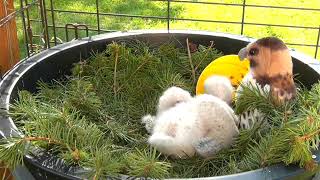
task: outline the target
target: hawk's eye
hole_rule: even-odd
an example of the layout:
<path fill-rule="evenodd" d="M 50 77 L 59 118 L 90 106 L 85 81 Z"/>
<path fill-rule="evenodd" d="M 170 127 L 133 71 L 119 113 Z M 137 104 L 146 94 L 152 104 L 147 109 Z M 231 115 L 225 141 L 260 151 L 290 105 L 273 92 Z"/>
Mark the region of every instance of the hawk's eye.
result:
<path fill-rule="evenodd" d="M 259 49 L 253 48 L 249 50 L 249 55 L 253 56 L 258 54 L 258 50 Z"/>

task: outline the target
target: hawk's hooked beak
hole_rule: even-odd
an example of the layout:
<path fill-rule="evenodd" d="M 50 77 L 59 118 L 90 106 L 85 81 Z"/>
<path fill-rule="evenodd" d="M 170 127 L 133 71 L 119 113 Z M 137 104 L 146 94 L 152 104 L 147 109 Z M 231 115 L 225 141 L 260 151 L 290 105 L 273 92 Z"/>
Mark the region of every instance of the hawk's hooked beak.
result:
<path fill-rule="evenodd" d="M 247 56 L 247 50 L 245 46 L 244 48 L 242 48 L 238 53 L 238 57 L 241 59 L 239 60 L 244 60 Z"/>

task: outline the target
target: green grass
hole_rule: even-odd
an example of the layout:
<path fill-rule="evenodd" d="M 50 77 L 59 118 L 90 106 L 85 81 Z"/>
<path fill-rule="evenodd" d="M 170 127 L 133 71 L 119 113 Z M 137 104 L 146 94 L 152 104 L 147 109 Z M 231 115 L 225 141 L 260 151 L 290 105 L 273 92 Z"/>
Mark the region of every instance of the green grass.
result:
<path fill-rule="evenodd" d="M 245 22 L 305 26 L 309 26 L 316 27 L 320 25 L 320 11 L 308 11 L 266 8 L 246 7 Z M 209 5 L 187 3 L 171 2 L 171 17 L 200 19 L 207 20 L 241 21 L 242 13 L 242 6 L 231 6 Z M 160 16 L 166 17 L 167 9 L 167 3 L 163 2 L 153 2 L 150 0 L 99 0 L 99 11 L 105 13 L 119 13 L 137 15 Z M 318 30 L 261 26 L 245 25 L 244 30 L 244 35 L 256 38 L 267 36 L 275 36 L 279 37 L 288 43 L 311 44 L 316 44 Z M 101 29 L 116 30 L 156 29 L 166 29 L 166 20 L 156 20 L 106 16 L 100 16 Z M 241 25 L 235 24 L 228 24 L 184 21 L 176 21 L 172 20 L 170 27 L 173 29 L 183 29 L 204 30 L 236 34 L 240 34 L 240 29 Z M 64 27 L 66 23 L 77 23 L 86 24 L 91 28 L 97 29 L 97 22 L 96 15 L 73 14 L 67 13 L 55 13 L 56 25 Z M 95 0 L 54 0 L 54 8 L 58 9 L 89 12 L 96 12 Z M 246 3 L 251 4 L 313 8 L 320 8 L 319 0 L 292 0 L 288 1 L 268 0 L 247 0 Z M 315 51 L 315 47 L 291 46 L 290 47 L 314 57 Z M 23 32 L 21 27 L 18 31 L 21 46 L 22 56 L 25 56 L 25 49 L 23 43 Z M 242 0 L 205 0 L 209 2 L 242 3 Z M 57 29 L 58 38 L 65 41 L 65 29 Z M 37 24 L 32 22 L 34 34 L 38 34 L 42 31 Z M 35 7 L 31 13 L 32 17 L 40 18 Z M 48 11 L 48 16 L 49 24 L 51 24 L 51 13 Z M 22 26 L 21 20 L 18 20 L 18 27 Z M 19 8 L 18 1 L 16 0 L 16 8 Z M 37 38 L 35 40 L 38 44 L 41 40 Z M 49 30 L 52 38 L 52 27 Z M 95 35 L 97 32 L 91 32 L 90 35 Z M 46 1 L 48 8 L 50 1 Z M 320 59 L 320 52 L 316 58 Z M 81 36 L 86 35 L 82 31 Z M 196 2 L 201 0 L 192 0 Z"/>

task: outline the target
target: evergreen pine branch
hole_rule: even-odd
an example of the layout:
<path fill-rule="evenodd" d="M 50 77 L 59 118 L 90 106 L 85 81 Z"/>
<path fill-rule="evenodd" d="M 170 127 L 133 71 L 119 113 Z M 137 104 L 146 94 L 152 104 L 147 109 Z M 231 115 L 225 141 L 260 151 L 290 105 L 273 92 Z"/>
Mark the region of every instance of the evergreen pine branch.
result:
<path fill-rule="evenodd" d="M 254 124 L 250 129 L 241 129 L 239 135 L 235 140 L 234 144 L 228 151 L 233 154 L 238 158 L 236 159 L 241 159 L 243 158 L 245 154 L 250 152 L 250 146 L 252 146 L 256 144 L 256 142 L 259 142 L 263 136 L 264 136 L 270 131 L 269 127 L 265 127 L 263 123 L 264 122 L 262 122 Z"/>
<path fill-rule="evenodd" d="M 132 176 L 141 177 L 151 177 L 159 179 L 162 179 L 169 176 L 169 168 L 171 168 L 171 166 L 169 162 L 159 160 L 160 154 L 153 148 L 149 148 L 141 151 L 142 150 L 137 149 L 133 152 L 128 154 L 125 159 L 126 159 L 128 166 L 128 174 Z"/>
<path fill-rule="evenodd" d="M 214 44 L 214 41 L 210 41 L 210 46 L 206 48 L 205 48 L 201 45 L 199 45 L 199 50 L 206 51 L 201 59 L 200 59 L 195 68 L 195 71 L 197 71 L 199 67 L 201 67 L 202 66 L 203 68 L 203 61 L 205 61 L 206 60 L 210 53 L 210 51 L 215 51 L 214 53 L 216 57 L 212 57 L 214 58 L 211 57 L 208 59 L 212 58 L 212 60 L 217 58 L 217 56 L 220 56 L 218 55 L 222 56 L 222 55 L 221 51 L 220 53 L 216 53 L 219 51 L 213 48 Z M 201 54 L 203 54 L 202 52 Z"/>
<path fill-rule="evenodd" d="M 1 139 L 0 142 L 0 158 L 2 162 L 6 164 L 6 168 L 7 167 L 11 169 L 14 169 L 19 165 L 23 164 L 23 156 L 25 155 L 26 149 L 29 143 L 22 138 L 10 138 L 8 139 Z"/>
<path fill-rule="evenodd" d="M 285 134 L 278 132 L 280 131 L 276 131 L 273 133 L 269 134 L 264 137 L 261 137 L 261 139 L 258 143 L 257 140 L 254 145 L 249 144 L 249 148 L 244 157 L 241 163 L 242 167 L 241 166 L 242 170 L 251 170 L 264 167 L 281 162 L 282 162 L 283 158 L 283 156 L 288 150 L 288 143 L 289 145 L 291 139 Z"/>
<path fill-rule="evenodd" d="M 45 137 L 32 137 L 28 136 L 30 137 L 18 137 L 3 139 L 1 140 L 0 151 L 0 157 L 3 162 L 10 168 L 14 168 L 18 165 L 22 165 L 23 163 L 23 156 L 24 156 L 29 153 L 30 147 L 30 142 L 45 142 L 48 144 L 52 144 L 62 146 L 66 147 L 64 148 L 69 148 L 72 152 L 77 151 L 79 151 L 77 149 L 71 150 L 69 146 L 66 144 L 57 140 Z M 75 158 L 75 155 L 72 157 Z"/>
<path fill-rule="evenodd" d="M 136 142 L 139 136 L 136 136 L 137 132 L 135 130 L 131 130 L 132 126 L 131 126 L 128 124 L 124 124 L 118 123 L 114 121 L 109 121 L 100 125 L 101 129 L 112 139 L 116 142 L 126 142 L 125 144 L 132 142 Z"/>
<path fill-rule="evenodd" d="M 59 143 L 53 143 L 57 152 L 62 152 L 66 150 L 70 152 L 71 156 L 75 163 L 78 163 L 78 161 L 82 160 L 78 154 L 82 152 L 81 148 L 82 149 L 86 149 L 91 146 L 95 147 L 97 146 L 101 146 L 103 140 L 104 134 L 97 126 L 92 123 L 88 123 L 84 118 L 78 115 L 76 111 L 72 110 L 71 111 L 63 108 L 59 109 L 57 107 L 46 104 L 39 102 L 35 99 L 30 98 L 30 96 L 26 92 L 22 92 L 19 97 L 22 104 L 18 103 L 14 107 L 18 114 L 13 113 L 14 116 L 21 116 L 25 119 L 24 124 L 26 136 L 37 137 L 37 140 L 44 138 L 51 139 L 46 143 L 41 145 L 45 146 L 54 142 L 61 142 Z"/>
<path fill-rule="evenodd" d="M 300 167 L 313 168 L 316 166 L 310 166 L 315 163 L 312 158 L 312 150 L 318 149 L 320 142 L 320 116 L 317 109 L 313 107 L 308 108 L 310 109 L 302 109 L 300 113 L 302 115 L 298 119 L 298 124 L 290 124 L 291 126 L 286 129 L 287 133 L 292 135 L 293 137 L 291 141 L 291 147 L 287 155 L 284 156 L 284 162 L 287 164 L 295 163 L 298 162 Z"/>
<path fill-rule="evenodd" d="M 312 88 L 309 93 L 308 97 L 307 97 L 308 99 L 309 107 L 313 107 L 319 110 L 320 108 L 320 82 L 319 82 L 315 84 L 314 84 Z"/>
<path fill-rule="evenodd" d="M 319 144 L 319 122 L 314 119 L 319 118 L 315 109 L 300 109 L 296 107 L 308 99 L 306 98 L 303 100 L 299 99 L 295 101 L 290 106 L 285 106 L 281 109 L 279 109 L 273 113 L 273 116 L 269 116 L 270 121 L 277 121 L 283 123 L 277 123 L 278 127 L 273 125 L 273 130 L 254 145 L 255 146 L 250 145 L 250 149 L 242 163 L 245 169 L 253 169 L 276 163 L 283 161 L 287 164 L 290 164 L 298 162 L 302 168 L 307 166 L 311 169 L 313 163 L 311 149 L 313 148 L 317 148 Z M 305 93 L 303 92 L 299 92 L 299 97 Z"/>
<path fill-rule="evenodd" d="M 46 102 L 46 103 L 55 105 L 56 104 L 62 104 L 63 100 L 63 98 L 66 88 L 63 84 L 63 80 L 57 81 L 58 80 L 54 80 L 51 85 L 42 81 L 39 81 L 37 84 L 38 93 L 37 94 L 37 98 L 41 99 L 41 101 Z"/>
<path fill-rule="evenodd" d="M 89 161 L 83 164 L 84 167 L 88 167 L 92 168 L 92 172 L 89 176 L 93 179 L 100 179 L 108 177 L 117 176 L 121 171 L 124 167 L 124 164 L 121 162 L 123 161 L 119 156 L 117 157 L 116 153 L 112 153 L 112 149 L 108 146 L 103 146 L 101 147 L 93 147 L 91 150 L 90 156 L 91 156 Z"/>
<path fill-rule="evenodd" d="M 70 79 L 67 85 L 66 86 L 65 96 L 63 100 L 63 104 L 61 104 L 67 108 L 72 109 L 73 109 L 79 112 L 80 114 L 89 118 L 97 118 L 97 113 L 102 106 L 102 102 L 98 96 L 97 96 L 93 86 L 89 81 L 85 80 L 82 78 L 77 78 L 73 79 Z"/>
<path fill-rule="evenodd" d="M 261 112 L 267 115 L 272 114 L 274 109 L 277 109 L 276 105 L 272 103 L 272 99 L 271 95 L 266 89 L 262 88 L 257 84 L 249 83 L 245 84 L 241 84 L 242 91 L 239 92 L 239 96 L 237 98 L 235 102 L 235 110 L 236 114 L 241 114 L 245 112 L 245 111 L 249 111 L 257 109 Z"/>

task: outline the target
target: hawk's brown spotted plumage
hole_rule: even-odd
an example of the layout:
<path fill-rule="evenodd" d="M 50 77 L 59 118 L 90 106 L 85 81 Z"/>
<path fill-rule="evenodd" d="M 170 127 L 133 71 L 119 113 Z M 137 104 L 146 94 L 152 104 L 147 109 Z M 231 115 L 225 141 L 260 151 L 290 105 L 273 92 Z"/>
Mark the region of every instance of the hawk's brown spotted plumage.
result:
<path fill-rule="evenodd" d="M 250 62 L 251 72 L 255 80 L 264 87 L 267 83 L 271 88 L 271 92 L 277 100 L 284 101 L 290 100 L 295 97 L 296 93 L 296 87 L 293 80 L 293 68 L 292 59 L 289 50 L 283 41 L 278 38 L 274 37 L 265 37 L 258 40 L 254 42 L 249 44 L 245 49 L 245 54 L 241 49 L 242 52 Z"/>
<path fill-rule="evenodd" d="M 287 74 L 283 75 L 281 74 L 279 74 L 271 77 L 265 76 L 261 77 L 257 77 L 257 80 L 256 78 L 257 83 L 263 86 L 267 85 L 267 84 L 271 86 L 271 94 L 278 98 L 276 100 L 285 101 L 289 100 L 295 97 L 296 93 L 296 88 L 294 84 L 293 78 L 291 74 Z"/>
<path fill-rule="evenodd" d="M 287 47 L 284 42 L 280 39 L 276 37 L 265 37 L 260 39 L 255 42 L 257 45 L 262 46 L 268 48 L 269 48 L 273 51 L 282 50 L 287 49 Z"/>

